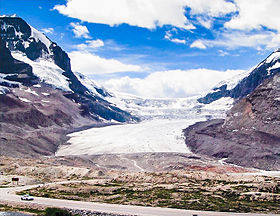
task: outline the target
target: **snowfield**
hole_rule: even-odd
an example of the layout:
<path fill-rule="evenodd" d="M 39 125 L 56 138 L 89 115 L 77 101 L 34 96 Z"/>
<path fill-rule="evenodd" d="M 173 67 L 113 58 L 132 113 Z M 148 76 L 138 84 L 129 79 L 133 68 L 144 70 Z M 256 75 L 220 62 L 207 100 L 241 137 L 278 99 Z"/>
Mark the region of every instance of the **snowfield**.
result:
<path fill-rule="evenodd" d="M 117 125 L 100 128 L 94 128 L 79 132 L 73 133 L 69 135 L 70 139 L 69 141 L 70 145 L 62 146 L 57 153 L 57 156 L 69 155 L 90 154 L 130 153 L 151 152 L 173 152 L 190 153 L 184 142 L 182 131 L 181 130 L 196 122 L 192 120 L 166 120 L 161 119 L 157 120 L 150 120 L 135 124 Z"/>

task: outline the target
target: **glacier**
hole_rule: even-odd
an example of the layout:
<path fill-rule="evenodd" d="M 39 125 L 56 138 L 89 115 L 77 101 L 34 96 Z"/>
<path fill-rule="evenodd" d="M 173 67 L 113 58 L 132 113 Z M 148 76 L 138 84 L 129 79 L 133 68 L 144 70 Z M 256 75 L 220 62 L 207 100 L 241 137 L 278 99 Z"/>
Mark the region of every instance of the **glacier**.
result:
<path fill-rule="evenodd" d="M 56 153 L 56 156 L 77 155 L 89 154 L 87 155 L 105 154 L 140 153 L 145 152 L 170 152 L 191 153 L 185 144 L 182 130 L 199 121 L 204 121 L 211 118 L 224 118 L 227 110 L 231 108 L 233 102 L 233 98 L 224 98 L 207 105 L 201 104 L 196 101 L 198 97 L 182 98 L 143 98 L 132 95 L 117 93 L 112 98 L 107 98 L 111 103 L 116 104 L 121 108 L 139 117 L 142 121 L 136 124 L 120 124 L 108 126 L 100 128 L 94 128 L 69 134 L 68 145 L 62 145 Z"/>

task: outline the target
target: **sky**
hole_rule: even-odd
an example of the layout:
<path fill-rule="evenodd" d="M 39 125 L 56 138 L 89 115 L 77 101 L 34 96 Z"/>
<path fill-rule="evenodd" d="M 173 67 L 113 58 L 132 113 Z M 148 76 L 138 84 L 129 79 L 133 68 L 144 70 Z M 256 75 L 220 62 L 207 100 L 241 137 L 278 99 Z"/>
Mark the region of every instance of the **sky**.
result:
<path fill-rule="evenodd" d="M 215 85 L 222 80 L 251 69 L 280 46 L 280 2 L 276 0 L 101 0 L 0 0 L 0 14 L 17 14 L 34 27 L 43 32 L 53 41 L 57 42 L 70 56 L 73 70 L 84 74 L 102 84 L 109 89 L 147 97 L 185 97 L 208 91 Z"/>

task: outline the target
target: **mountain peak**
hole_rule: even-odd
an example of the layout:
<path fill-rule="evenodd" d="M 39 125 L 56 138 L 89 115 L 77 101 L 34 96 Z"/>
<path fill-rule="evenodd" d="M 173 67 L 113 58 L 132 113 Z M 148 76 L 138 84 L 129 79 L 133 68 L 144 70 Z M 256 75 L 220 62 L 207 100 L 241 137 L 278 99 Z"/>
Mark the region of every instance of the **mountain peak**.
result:
<path fill-rule="evenodd" d="M 95 119 L 104 119 L 109 120 L 113 119 L 122 122 L 129 121 L 133 118 L 129 114 L 113 106 L 108 102 L 106 101 L 105 97 L 110 95 L 105 89 L 96 85 L 92 82 L 88 82 L 83 76 L 77 76 L 72 72 L 70 59 L 67 53 L 56 43 L 50 40 L 47 36 L 30 25 L 22 18 L 14 16 L 0 16 L 0 26 L 1 32 L 0 36 L 2 41 L 11 52 L 12 58 L 29 65 L 32 69 L 32 73 L 39 79 L 39 81 L 66 92 L 68 98 L 75 101 L 80 104 L 84 104 L 83 109 L 85 109 L 87 114 Z M 20 79 L 16 78 L 16 81 L 23 85 Z M 7 78 L 6 74 L 3 79 Z"/>
<path fill-rule="evenodd" d="M 261 62 L 254 68 L 251 71 L 244 73 L 242 79 L 239 79 L 237 83 L 233 86 L 228 83 L 224 82 L 219 86 L 215 87 L 212 92 L 208 93 L 207 95 L 197 100 L 201 103 L 208 104 L 219 99 L 223 97 L 230 97 L 235 99 L 239 99 L 244 97 L 251 93 L 255 89 L 265 80 L 271 77 L 280 72 L 280 49 L 277 50 L 270 54 L 266 59 Z"/>

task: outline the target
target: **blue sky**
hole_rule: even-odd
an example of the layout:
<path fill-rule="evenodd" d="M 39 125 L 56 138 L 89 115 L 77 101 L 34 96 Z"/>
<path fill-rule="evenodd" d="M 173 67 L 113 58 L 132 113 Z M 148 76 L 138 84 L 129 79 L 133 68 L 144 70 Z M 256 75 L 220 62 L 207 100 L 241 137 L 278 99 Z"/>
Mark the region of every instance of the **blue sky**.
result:
<path fill-rule="evenodd" d="M 168 96 L 172 97 L 190 95 L 190 89 L 179 89 L 175 91 L 176 85 L 176 79 L 172 85 L 167 81 L 174 70 L 180 80 L 186 72 L 198 73 L 195 79 L 200 79 L 204 74 L 219 71 L 221 75 L 209 81 L 211 85 L 226 77 L 222 72 L 226 73 L 230 76 L 251 68 L 280 46 L 280 38 L 279 34 L 280 28 L 279 15 L 280 4 L 273 0 L 143 0 L 74 0 L 70 1 L 64 0 L 25 0 L 0 0 L 0 14 L 16 14 L 24 19 L 35 28 L 42 31 L 52 40 L 58 43 L 62 48 L 68 52 L 72 60 L 73 69 L 85 74 L 94 79 L 99 80 L 111 88 L 136 94 L 143 90 L 135 90 L 131 83 L 139 88 L 146 88 L 150 85 L 156 85 L 155 81 L 150 81 L 152 75 L 156 81 L 156 76 L 165 78 L 158 84 L 160 89 L 169 84 L 169 92 L 163 88 L 157 94 L 161 96 Z M 184 84 L 196 90 L 189 78 Z"/>

